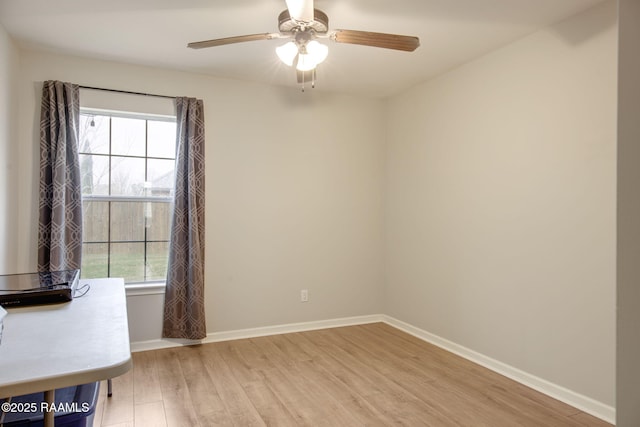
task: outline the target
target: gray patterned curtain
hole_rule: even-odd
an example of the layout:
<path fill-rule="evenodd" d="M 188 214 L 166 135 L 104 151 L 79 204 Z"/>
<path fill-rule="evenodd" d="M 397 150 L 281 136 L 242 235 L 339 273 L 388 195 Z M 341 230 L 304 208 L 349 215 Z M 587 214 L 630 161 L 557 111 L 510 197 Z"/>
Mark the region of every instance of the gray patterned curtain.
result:
<path fill-rule="evenodd" d="M 45 81 L 43 85 L 40 126 L 40 163 L 38 253 L 38 272 L 80 269 L 82 249 L 82 206 L 79 161 L 78 156 L 79 122 L 79 89 L 78 85 L 56 81 Z"/>
<path fill-rule="evenodd" d="M 164 309 L 163 336 L 169 338 L 182 338 L 196 340 L 206 338 L 206 331 L 204 301 L 204 210 L 205 206 L 204 179 L 204 148 L 205 142 L 203 101 L 192 98 L 176 98 L 177 122 L 176 172 L 175 183 L 175 197 L 170 238 L 169 258 Z"/>

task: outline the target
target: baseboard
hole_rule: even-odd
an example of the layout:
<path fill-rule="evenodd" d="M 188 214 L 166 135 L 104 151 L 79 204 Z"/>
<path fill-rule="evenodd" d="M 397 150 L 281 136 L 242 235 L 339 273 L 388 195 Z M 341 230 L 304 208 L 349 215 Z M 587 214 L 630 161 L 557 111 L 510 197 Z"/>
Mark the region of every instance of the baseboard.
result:
<path fill-rule="evenodd" d="M 136 342 L 132 342 L 130 346 L 132 352 L 136 352 L 189 345 L 209 343 L 265 336 L 340 327 L 366 324 L 370 323 L 383 322 L 384 315 L 366 315 L 361 316 L 295 323 L 254 328 L 210 333 L 201 341 L 196 341 L 173 339 L 160 339 Z"/>
<path fill-rule="evenodd" d="M 382 322 L 384 317 L 383 315 L 368 315 L 364 316 L 360 316 L 334 319 L 306 322 L 255 328 L 245 329 L 226 332 L 216 332 L 208 334 L 203 343 L 208 342 L 216 342 L 273 335 L 307 331 L 364 324 Z"/>
<path fill-rule="evenodd" d="M 538 391 L 610 423 L 615 425 L 615 408 L 565 388 L 496 360 L 433 334 L 387 315 L 382 315 L 382 321 L 396 328 L 462 357 Z"/>
<path fill-rule="evenodd" d="M 140 352 L 144 351 L 155 350 L 199 344 L 204 342 L 199 340 L 192 340 L 169 339 L 163 338 L 165 339 L 157 339 L 142 341 L 131 342 L 130 345 L 131 352 Z"/>
<path fill-rule="evenodd" d="M 382 322 L 387 324 L 462 357 L 556 399 L 610 423 L 615 425 L 615 408 L 530 374 L 433 334 L 387 315 L 380 314 L 296 323 L 230 331 L 209 333 L 206 338 L 200 341 L 195 341 L 172 339 L 161 339 L 137 342 L 131 343 L 131 351 L 135 352 L 205 343 L 209 343 L 289 333 Z"/>

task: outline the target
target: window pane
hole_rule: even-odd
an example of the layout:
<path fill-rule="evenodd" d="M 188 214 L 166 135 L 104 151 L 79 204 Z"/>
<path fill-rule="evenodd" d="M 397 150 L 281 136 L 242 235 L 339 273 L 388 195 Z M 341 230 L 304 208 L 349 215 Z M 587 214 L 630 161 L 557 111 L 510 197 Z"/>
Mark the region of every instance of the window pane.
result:
<path fill-rule="evenodd" d="M 147 240 L 152 241 L 169 241 L 169 236 L 171 207 L 171 203 L 146 203 L 147 227 Z"/>
<path fill-rule="evenodd" d="M 142 119 L 124 118 L 118 117 L 112 117 L 111 134 L 111 155 L 145 156 L 146 130 L 146 121 Z"/>
<path fill-rule="evenodd" d="M 105 154 L 109 154 L 109 116 L 89 115 L 81 114 L 80 119 L 79 146 L 79 152 L 82 153 Z"/>
<path fill-rule="evenodd" d="M 83 242 L 108 242 L 109 232 L 109 225 L 108 221 L 109 215 L 109 203 L 107 202 L 83 201 Z"/>
<path fill-rule="evenodd" d="M 110 276 L 124 278 L 125 282 L 140 282 L 144 281 L 145 266 L 144 263 L 144 243 L 111 243 Z"/>
<path fill-rule="evenodd" d="M 83 196 L 93 196 L 172 197 L 174 185 L 176 122 L 133 117 L 113 117 L 85 111 L 81 114 L 79 149 Z M 82 277 L 121 277 L 128 283 L 166 280 L 171 214 L 171 203 L 146 201 L 97 201 L 88 199 L 83 200 L 84 230 Z"/>
<path fill-rule="evenodd" d="M 147 180 L 149 183 L 150 193 L 147 195 L 168 197 L 171 196 L 174 185 L 174 176 L 175 160 L 167 160 L 149 159 L 147 162 Z"/>
<path fill-rule="evenodd" d="M 104 243 L 84 243 L 83 246 L 81 272 L 81 278 L 85 278 L 89 279 L 94 278 L 104 278 L 108 277 L 108 244 Z"/>
<path fill-rule="evenodd" d="M 111 173 L 111 195 L 144 196 L 145 174 L 145 158 L 132 158 L 112 156 Z"/>
<path fill-rule="evenodd" d="M 145 237 L 145 224 L 144 207 L 145 203 L 141 202 L 111 202 L 111 241 L 144 241 Z"/>
<path fill-rule="evenodd" d="M 82 188 L 82 195 L 109 195 L 109 157 L 102 155 L 88 155 L 80 154 L 79 157 Z"/>
<path fill-rule="evenodd" d="M 176 122 L 154 121 L 148 121 L 148 148 L 147 156 L 152 157 L 175 158 L 176 134 Z"/>
<path fill-rule="evenodd" d="M 147 281 L 159 281 L 166 280 L 167 267 L 168 261 L 168 252 L 169 246 L 167 242 L 163 242 L 159 243 L 147 243 Z"/>

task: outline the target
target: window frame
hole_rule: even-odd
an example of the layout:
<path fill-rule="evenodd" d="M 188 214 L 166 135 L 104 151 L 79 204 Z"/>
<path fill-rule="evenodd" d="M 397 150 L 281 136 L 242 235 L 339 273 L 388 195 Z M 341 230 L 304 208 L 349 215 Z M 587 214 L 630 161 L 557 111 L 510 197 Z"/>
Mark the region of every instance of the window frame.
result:
<path fill-rule="evenodd" d="M 173 157 L 148 156 L 149 148 L 149 140 L 148 121 L 155 121 L 177 123 L 177 117 L 173 115 L 166 115 L 131 112 L 94 108 L 80 107 L 80 116 L 109 116 L 109 148 L 107 154 L 85 152 L 81 151 L 81 141 L 79 140 L 78 155 L 85 155 L 102 156 L 109 159 L 109 177 L 112 172 L 112 157 L 125 157 L 141 159 L 145 159 L 145 180 L 147 176 L 147 160 L 171 160 L 175 161 L 175 151 Z M 106 241 L 86 241 L 83 232 L 83 258 L 84 256 L 84 244 L 107 244 L 107 277 L 111 277 L 111 243 L 140 243 L 144 245 L 144 261 L 146 270 L 148 261 L 147 254 L 147 244 L 152 243 L 170 243 L 171 216 L 168 221 L 167 240 L 147 240 L 147 230 L 144 231 L 144 240 L 139 240 L 122 242 L 113 240 L 111 234 L 111 219 L 112 203 L 129 203 L 133 202 L 146 203 L 166 203 L 171 207 L 174 202 L 174 187 L 172 186 L 170 196 L 137 196 L 101 194 L 97 195 L 81 195 L 83 204 L 87 202 L 108 202 L 108 233 Z M 111 121 L 113 117 L 140 120 L 145 120 L 145 156 L 112 154 L 112 127 Z M 167 280 L 131 281 L 127 282 L 125 278 L 125 286 L 128 295 L 139 295 L 164 293 Z M 109 194 L 111 191 L 111 179 L 109 179 Z"/>

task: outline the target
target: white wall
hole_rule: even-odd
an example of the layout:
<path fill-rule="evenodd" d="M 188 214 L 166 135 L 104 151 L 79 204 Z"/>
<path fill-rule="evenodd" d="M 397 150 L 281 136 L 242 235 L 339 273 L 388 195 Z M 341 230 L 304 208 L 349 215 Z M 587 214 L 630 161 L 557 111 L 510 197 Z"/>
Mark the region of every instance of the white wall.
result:
<path fill-rule="evenodd" d="M 640 196 L 638 189 L 640 181 L 640 145 L 640 52 L 638 42 L 640 38 L 640 2 L 636 0 L 619 0 L 619 72 L 618 105 L 618 258 L 617 366 L 617 416 L 616 425 L 620 427 L 632 427 L 640 425 L 640 394 L 638 388 L 640 381 L 640 289 L 638 285 L 640 276 Z"/>
<path fill-rule="evenodd" d="M 382 273 L 382 196 L 384 140 L 384 104 L 378 100 L 275 87 L 165 70 L 25 51 L 22 55 L 20 129 L 20 191 L 26 195 L 19 203 L 24 214 L 19 229 L 26 244 L 19 248 L 21 267 L 26 271 L 35 268 L 37 185 L 37 127 L 42 80 L 56 79 L 85 85 L 179 96 L 195 96 L 204 100 L 206 119 L 206 303 L 208 332 L 212 332 L 379 313 L 381 309 Z M 159 338 L 161 325 L 157 320 L 162 304 L 162 297 L 152 295 L 129 297 L 133 341 Z M 299 303 L 301 289 L 309 289 L 310 302 Z"/>
<path fill-rule="evenodd" d="M 386 203 L 386 276 L 385 313 L 457 344 L 602 403 L 613 406 L 615 382 L 615 249 L 616 121 L 616 3 L 611 1 L 514 43 L 389 100 Z"/>
<path fill-rule="evenodd" d="M 17 132 L 17 116 L 18 100 L 17 93 L 19 58 L 18 51 L 2 26 L 0 24 L 0 204 L 3 208 L 0 217 L 0 242 L 7 242 L 0 245 L 0 274 L 10 274 L 16 272 L 16 256 L 12 248 L 16 243 L 18 238 L 15 229 L 17 218 L 14 202 L 16 195 L 16 185 L 14 175 L 16 171 L 15 164 L 15 143 Z"/>

